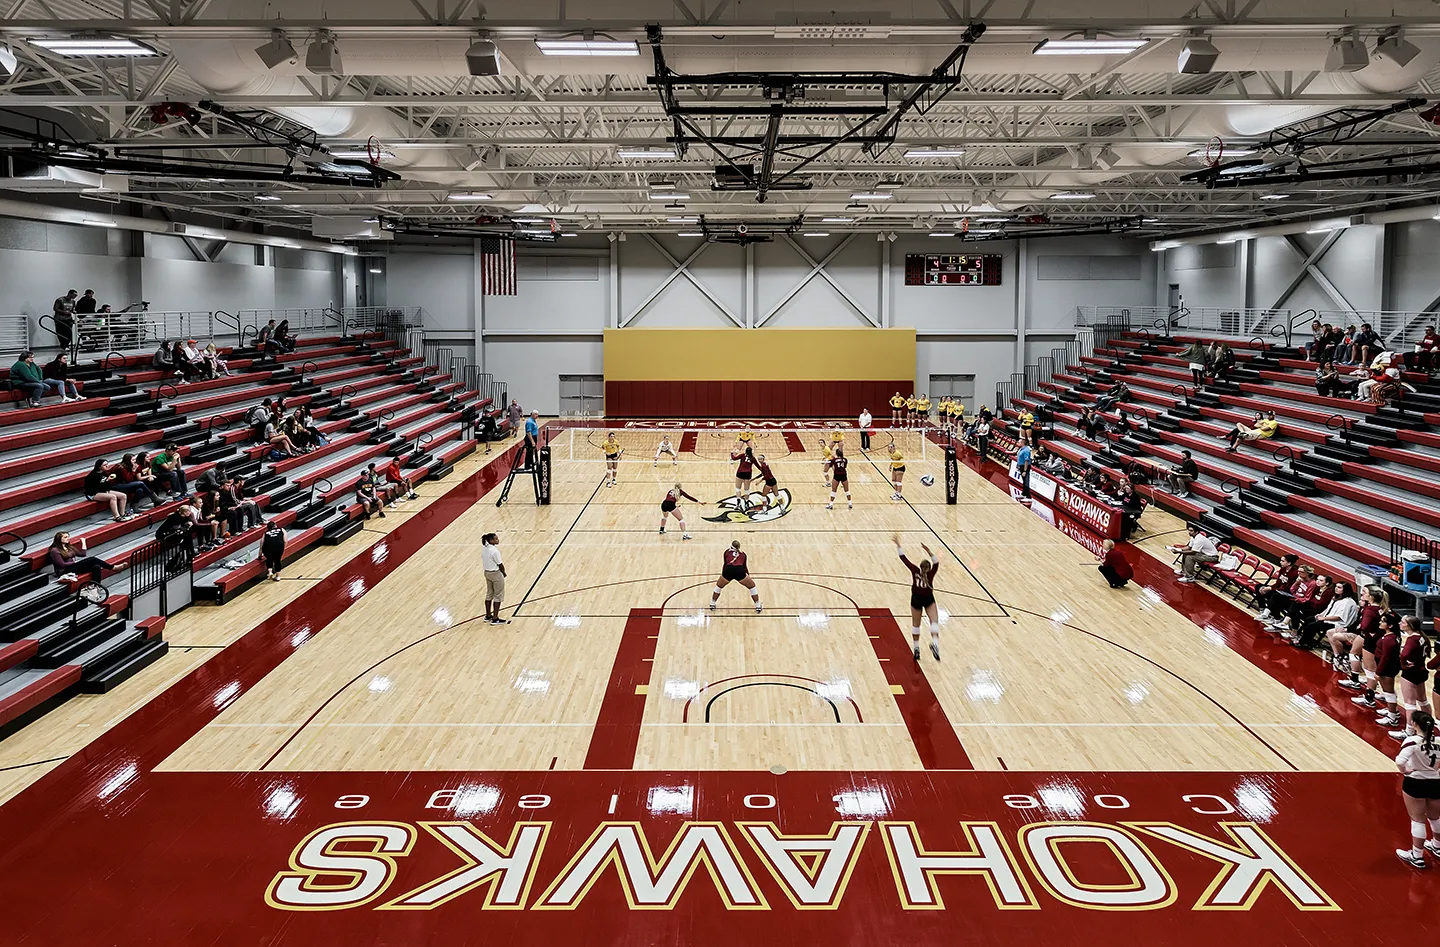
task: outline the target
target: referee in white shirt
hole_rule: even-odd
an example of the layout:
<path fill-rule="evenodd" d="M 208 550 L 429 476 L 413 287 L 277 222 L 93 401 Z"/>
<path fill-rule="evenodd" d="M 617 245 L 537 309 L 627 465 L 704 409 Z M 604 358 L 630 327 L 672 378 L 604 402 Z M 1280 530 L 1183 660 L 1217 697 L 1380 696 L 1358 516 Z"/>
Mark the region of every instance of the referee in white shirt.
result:
<path fill-rule="evenodd" d="M 873 421 L 872 415 L 867 408 L 863 408 L 858 419 L 858 426 L 860 430 L 861 446 L 862 450 L 870 450 L 870 433 Z"/>
<path fill-rule="evenodd" d="M 498 534 L 488 533 L 482 537 L 482 563 L 486 581 L 485 614 L 485 622 L 492 624 L 507 624 L 511 622 L 502 618 L 500 614 L 504 593 L 506 573 L 499 545 Z"/>
<path fill-rule="evenodd" d="M 1218 550 L 1215 543 L 1201 531 L 1198 525 L 1191 523 L 1186 528 L 1190 538 L 1186 544 L 1166 547 L 1171 551 L 1179 554 L 1181 567 L 1175 570 L 1180 577 L 1179 581 L 1187 583 L 1194 582 L 1199 566 L 1213 564 L 1219 560 Z"/>

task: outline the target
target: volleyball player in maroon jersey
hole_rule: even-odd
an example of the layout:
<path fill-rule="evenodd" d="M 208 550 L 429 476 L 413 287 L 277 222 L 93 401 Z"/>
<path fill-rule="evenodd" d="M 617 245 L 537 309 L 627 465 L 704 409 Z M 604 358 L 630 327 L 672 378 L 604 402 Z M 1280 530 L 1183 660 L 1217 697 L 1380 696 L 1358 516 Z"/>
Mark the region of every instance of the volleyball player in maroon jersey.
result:
<path fill-rule="evenodd" d="M 1380 619 L 1381 633 L 1375 647 L 1375 657 L 1377 684 L 1382 704 L 1376 723 L 1387 728 L 1397 726 L 1402 722 L 1397 708 L 1396 679 L 1400 672 L 1400 656 L 1399 617 L 1393 612 L 1383 612 Z"/>
<path fill-rule="evenodd" d="M 699 502 L 696 498 L 685 492 L 679 483 L 676 483 L 667 493 L 661 504 L 661 515 L 659 529 L 659 534 L 664 534 L 666 530 L 666 518 L 673 515 L 681 527 L 683 540 L 688 540 L 692 538 L 687 529 L 683 515 L 678 509 L 678 500 L 683 497 L 693 502 Z"/>
<path fill-rule="evenodd" d="M 1428 712 L 1431 708 L 1425 691 L 1429 676 L 1426 664 L 1429 658 L 1429 644 L 1422 633 L 1420 620 L 1412 616 L 1406 616 L 1400 620 L 1401 637 L 1400 660 L 1400 706 L 1405 716 L 1405 726 L 1399 730 L 1390 731 L 1390 737 L 1403 741 L 1407 735 L 1415 734 L 1414 717 L 1421 710 Z"/>
<path fill-rule="evenodd" d="M 736 539 L 725 551 L 723 557 L 722 573 L 715 586 L 709 608 L 715 610 L 722 589 L 732 581 L 739 582 L 749 590 L 757 614 L 762 611 L 759 592 L 753 579 L 748 572 L 746 554 L 740 550 L 740 542 Z"/>
<path fill-rule="evenodd" d="M 900 560 L 909 570 L 912 578 L 911 597 L 911 629 L 914 661 L 919 662 L 922 613 L 929 618 L 930 630 L 930 651 L 936 660 L 940 660 L 939 645 L 939 629 L 938 608 L 934 597 L 933 582 L 938 570 L 939 560 L 927 545 L 922 544 L 922 548 L 928 556 L 918 566 L 907 559 L 896 532 L 893 536 Z"/>
<path fill-rule="evenodd" d="M 745 496 L 748 492 L 753 475 L 755 459 L 752 449 L 748 445 L 732 451 L 731 456 L 732 461 L 738 461 L 735 473 L 735 494 L 737 499 L 743 503 Z"/>
<path fill-rule="evenodd" d="M 762 487 L 761 491 L 762 501 L 757 507 L 762 509 L 769 503 L 765 498 L 775 493 L 777 485 L 777 480 L 767 462 L 764 454 L 756 455 L 755 465 L 762 479 Z"/>
<path fill-rule="evenodd" d="M 848 460 L 845 456 L 842 445 L 836 444 L 831 459 L 826 462 L 827 471 L 831 474 L 830 497 L 825 509 L 829 510 L 833 508 L 833 504 L 838 490 L 843 487 L 847 500 L 847 507 L 853 510 L 853 502 L 848 483 Z"/>

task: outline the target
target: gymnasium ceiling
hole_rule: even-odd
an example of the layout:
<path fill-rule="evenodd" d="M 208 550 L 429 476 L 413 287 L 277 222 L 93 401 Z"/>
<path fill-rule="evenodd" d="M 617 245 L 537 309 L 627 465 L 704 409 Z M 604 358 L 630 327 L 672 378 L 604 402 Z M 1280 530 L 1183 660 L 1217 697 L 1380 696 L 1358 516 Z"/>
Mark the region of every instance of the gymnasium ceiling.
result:
<path fill-rule="evenodd" d="M 206 101 L 263 118 L 289 131 L 311 129 L 333 152 L 376 153 L 397 179 L 377 188 L 132 173 L 121 196 L 155 214 L 205 210 L 234 222 L 265 222 L 311 231 L 313 221 L 349 217 L 405 227 L 506 227 L 517 217 L 565 232 L 750 228 L 1018 234 L 1122 227 L 1141 238 L 1413 205 L 1440 196 L 1440 128 L 1423 116 L 1440 96 L 1440 6 L 1430 0 L 1070 0 L 829 0 L 770 3 L 751 0 L 133 0 L 0 0 L 0 36 L 19 60 L 12 75 L 0 75 L 0 108 L 58 119 L 75 139 L 152 162 L 178 156 L 210 162 L 286 163 L 284 152 L 251 140 L 211 112 L 157 122 L 155 105 Z M 658 24 L 667 67 L 679 74 L 823 72 L 826 80 L 793 80 L 787 110 L 777 120 L 758 82 L 714 80 L 676 85 L 674 104 L 692 112 L 683 156 L 657 89 L 646 25 Z M 763 142 L 767 134 L 816 142 L 777 153 L 771 176 L 809 186 L 803 190 L 715 190 L 715 169 L 724 162 L 704 136 Z M 893 125 L 893 142 L 867 148 L 840 139 L 867 108 L 878 127 L 961 42 L 967 24 L 984 22 L 956 80 L 935 87 Z M 1338 168 L 1349 175 L 1215 187 L 1185 177 L 1213 163 L 1289 157 L 1281 177 L 1306 168 Z M 153 46 L 155 57 L 117 59 L 63 58 L 31 41 L 83 32 L 129 37 Z M 638 56 L 542 56 L 535 40 L 586 37 L 636 41 Z M 1145 41 L 1128 55 L 1034 55 L 1039 41 L 1083 37 L 1088 29 L 1101 39 Z M 1191 37 L 1209 39 L 1221 54 L 1208 74 L 1181 75 L 1176 56 Z M 323 29 L 331 33 L 344 66 L 340 75 L 316 75 L 306 68 L 307 49 Z M 1354 72 L 1326 71 L 1334 38 L 1351 37 L 1369 51 L 1369 66 Z M 1279 126 L 1320 130 L 1300 158 L 1262 147 Z M 500 76 L 471 76 L 464 53 L 480 37 L 497 43 Z M 255 52 L 279 28 L 299 59 L 268 69 Z M 1415 54 L 1403 68 L 1374 54 L 1375 45 L 1398 27 Z M 1340 136 L 1323 133 L 1341 110 L 1361 119 Z M 855 74 L 883 72 L 910 78 L 882 86 Z M 1415 170 L 1391 177 L 1373 173 L 1379 160 Z M 763 165 L 763 155 L 730 148 L 735 163 Z M 1385 114 L 1374 112 L 1415 98 L 1433 101 Z M 676 156 L 621 157 L 622 152 L 667 150 Z"/>

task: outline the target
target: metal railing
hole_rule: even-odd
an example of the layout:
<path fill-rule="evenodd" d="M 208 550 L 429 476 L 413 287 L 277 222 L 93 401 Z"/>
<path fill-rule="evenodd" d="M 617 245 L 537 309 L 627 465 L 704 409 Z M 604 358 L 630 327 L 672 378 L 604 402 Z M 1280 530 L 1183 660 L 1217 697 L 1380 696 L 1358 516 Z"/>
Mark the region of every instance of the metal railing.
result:
<path fill-rule="evenodd" d="M 132 608 L 151 592 L 158 592 L 158 608 L 155 613 L 159 615 L 169 615 L 168 586 L 170 580 L 187 573 L 193 574 L 194 548 L 188 523 L 183 530 L 145 544 L 131 552 L 129 557 L 130 597 Z"/>
<path fill-rule="evenodd" d="M 194 339 L 202 345 L 217 338 L 217 330 L 224 328 L 216 322 L 215 312 L 204 310 L 162 311 L 136 309 L 131 311 L 76 315 L 73 324 L 73 348 L 77 357 L 88 353 L 133 352 L 155 349 L 163 342 Z"/>
<path fill-rule="evenodd" d="M 0 355 L 6 356 L 17 355 L 22 352 L 30 350 L 31 345 L 30 332 L 30 318 L 25 315 L 8 315 L 0 315 Z"/>
<path fill-rule="evenodd" d="M 1077 306 L 1076 324 L 1080 326 L 1095 326 L 1112 324 L 1116 319 L 1125 319 L 1130 326 L 1143 326 L 1160 330 L 1167 336 L 1177 329 L 1213 333 L 1222 335 L 1250 337 L 1269 330 L 1271 326 L 1289 320 L 1290 310 L 1229 307 L 1181 307 L 1174 309 L 1162 307 Z"/>

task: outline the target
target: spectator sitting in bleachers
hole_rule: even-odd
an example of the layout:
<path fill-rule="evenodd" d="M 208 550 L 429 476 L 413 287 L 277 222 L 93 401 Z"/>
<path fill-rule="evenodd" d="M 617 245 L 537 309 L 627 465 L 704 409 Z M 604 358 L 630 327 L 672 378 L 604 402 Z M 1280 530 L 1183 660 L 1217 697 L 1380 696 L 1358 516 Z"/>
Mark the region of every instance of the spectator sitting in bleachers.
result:
<path fill-rule="evenodd" d="M 230 375 L 228 364 L 220 355 L 219 351 L 213 342 L 209 342 L 200 355 L 206 364 L 211 377 L 226 376 Z"/>
<path fill-rule="evenodd" d="M 205 370 L 197 351 L 187 345 L 186 341 L 176 340 L 172 346 L 171 355 L 172 362 L 175 367 L 175 375 L 184 381 L 189 382 L 204 376 Z"/>
<path fill-rule="evenodd" d="M 1304 346 L 1304 350 L 1306 354 L 1307 360 L 1318 362 L 1322 360 L 1318 355 L 1318 350 L 1324 335 L 1324 328 L 1318 320 L 1312 322 L 1310 327 L 1311 331 L 1311 339 Z"/>
<path fill-rule="evenodd" d="M 85 555 L 87 545 L 82 537 L 72 542 L 68 531 L 61 531 L 56 533 L 48 552 L 48 561 L 53 567 L 57 576 L 63 581 L 75 580 L 82 575 L 88 575 L 98 582 L 102 578 L 105 570 L 111 567 L 102 559 Z"/>
<path fill-rule="evenodd" d="M 120 464 L 114 469 L 118 479 L 115 484 L 117 488 L 125 492 L 131 504 L 135 503 L 139 497 L 143 497 L 149 500 L 152 508 L 159 505 L 161 501 L 151 488 L 152 477 L 141 475 L 149 473 L 148 468 L 142 468 L 133 454 L 124 454 Z"/>
<path fill-rule="evenodd" d="M 152 357 L 152 366 L 169 374 L 179 374 L 183 376 L 183 372 L 177 372 L 173 352 L 173 344 L 168 340 L 163 340 Z"/>
<path fill-rule="evenodd" d="M 1440 339 L 1437 335 L 1435 326 L 1426 326 L 1425 334 L 1415 345 L 1413 356 L 1414 366 L 1416 370 L 1434 374 L 1440 371 L 1440 357 L 1437 357 L 1437 350 L 1440 350 Z"/>
<path fill-rule="evenodd" d="M 1113 386 L 1097 397 L 1096 405 L 1101 412 L 1110 411 L 1117 403 L 1128 399 L 1132 393 L 1125 382 L 1121 381 Z"/>
<path fill-rule="evenodd" d="M 265 360 L 266 356 L 277 355 L 284 349 L 273 339 L 277 322 L 273 319 L 269 319 L 267 324 L 259 329 L 256 338 L 255 345 L 260 354 L 260 361 Z"/>
<path fill-rule="evenodd" d="M 200 475 L 195 485 L 196 493 L 204 494 L 219 490 L 228 477 L 225 463 L 221 460 Z"/>
<path fill-rule="evenodd" d="M 1127 540 L 1138 525 L 1139 519 L 1145 508 L 1146 503 L 1128 480 L 1121 480 L 1115 490 L 1114 498 L 1122 509 L 1121 538 Z"/>
<path fill-rule="evenodd" d="M 1308 350 L 1310 360 L 1318 362 L 1329 360 L 1334 360 L 1334 351 L 1342 340 L 1343 334 L 1332 325 L 1326 324 L 1320 327 L 1318 335 L 1313 338 Z"/>
<path fill-rule="evenodd" d="M 1315 375 L 1315 386 L 1318 394 L 1329 397 L 1350 397 L 1353 393 L 1352 389 L 1359 384 L 1360 379 L 1356 378 L 1349 374 L 1343 374 L 1337 369 L 1332 361 L 1328 360 L 1318 364 Z"/>
<path fill-rule="evenodd" d="M 297 339 L 290 335 L 290 328 L 288 319 L 282 320 L 276 327 L 272 337 L 274 342 L 284 351 L 288 353 L 294 352 L 297 343 Z"/>
<path fill-rule="evenodd" d="M 1237 422 L 1235 428 L 1224 437 L 1230 441 L 1226 451 L 1232 454 L 1238 450 L 1238 443 L 1242 440 L 1249 442 L 1260 440 L 1267 440 L 1273 438 L 1278 430 L 1278 424 L 1273 411 L 1262 415 L 1259 411 L 1254 414 L 1253 425 L 1248 426 L 1241 422 Z"/>
<path fill-rule="evenodd" d="M 163 449 L 155 454 L 150 463 L 156 486 L 165 488 L 173 499 L 187 496 L 187 484 L 183 466 L 183 461 L 178 444 L 172 443 L 165 444 Z"/>
<path fill-rule="evenodd" d="M 405 492 L 405 499 L 416 499 L 418 495 L 413 488 L 413 482 L 410 477 L 405 476 L 397 458 L 392 458 L 383 470 L 387 482 L 400 486 Z"/>
<path fill-rule="evenodd" d="M 300 421 L 297 408 L 297 412 L 291 415 L 284 420 L 281 428 L 284 433 L 302 453 L 307 453 L 315 449 L 318 443 L 309 430 Z"/>
<path fill-rule="evenodd" d="M 1216 341 L 1211 344 L 1207 356 L 1206 365 L 1208 374 L 1215 380 L 1220 380 L 1227 376 L 1234 367 L 1236 362 L 1236 358 L 1229 344 Z"/>
<path fill-rule="evenodd" d="M 201 543 L 200 551 L 208 551 L 221 543 L 222 525 L 218 516 L 206 517 L 202 509 L 202 504 L 199 498 L 191 496 L 177 510 L 191 525 L 192 532 Z"/>
<path fill-rule="evenodd" d="M 1199 478 L 1199 469 L 1190 452 L 1187 448 L 1181 451 L 1182 459 L 1178 464 L 1169 468 L 1167 473 L 1171 492 L 1181 497 L 1188 497 L 1190 493 L 1190 486 Z"/>
<path fill-rule="evenodd" d="M 69 366 L 67 353 L 60 351 L 52 361 L 46 364 L 43 370 L 43 376 L 47 387 L 54 387 L 62 397 L 62 402 L 78 401 L 85 400 L 75 383 L 69 380 Z"/>
<path fill-rule="evenodd" d="M 314 444 L 324 446 L 329 444 L 329 440 L 319 428 L 315 421 L 308 405 L 302 405 L 296 408 L 292 416 L 297 419 L 299 424 L 310 436 Z"/>
<path fill-rule="evenodd" d="M 87 500 L 108 503 L 115 523 L 135 518 L 133 513 L 127 513 L 128 496 L 116 487 L 119 480 L 118 474 L 113 471 L 103 458 L 97 458 L 92 469 L 84 478 L 83 492 Z"/>
<path fill-rule="evenodd" d="M 261 511 L 257 503 L 245 497 L 245 484 L 243 478 L 232 477 L 222 485 L 219 494 L 221 516 L 225 517 L 232 532 L 239 533 L 262 523 Z"/>
<path fill-rule="evenodd" d="M 1354 363 L 1364 365 L 1378 355 L 1383 348 L 1383 344 L 1377 334 L 1369 323 L 1363 323 L 1358 330 L 1352 335 L 1351 359 Z"/>
<path fill-rule="evenodd" d="M 261 440 L 270 446 L 272 457 L 286 458 L 298 456 L 301 451 L 289 438 L 275 420 L 271 419 L 265 422 Z"/>
<path fill-rule="evenodd" d="M 24 393 L 29 407 L 39 407 L 44 396 L 53 386 L 47 384 L 40 366 L 35 364 L 33 352 L 25 351 L 10 368 L 9 382 L 12 388 Z"/>
<path fill-rule="evenodd" d="M 373 463 L 369 468 L 361 474 L 356 486 L 355 501 L 361 505 L 364 518 L 368 520 L 372 514 L 378 514 L 381 518 L 385 517 L 383 501 L 378 495 L 373 470 Z"/>
<path fill-rule="evenodd" d="M 1266 623 L 1266 630 L 1273 634 L 1280 634 L 1288 630 L 1292 635 L 1327 607 L 1333 595 L 1333 582 L 1328 575 L 1314 575 L 1312 571 L 1308 577 L 1302 567 L 1301 576 L 1292 591 L 1292 598 L 1285 616 L 1278 620 L 1272 619 Z"/>

